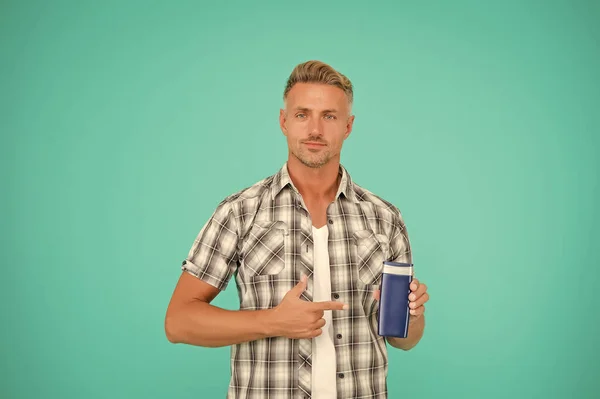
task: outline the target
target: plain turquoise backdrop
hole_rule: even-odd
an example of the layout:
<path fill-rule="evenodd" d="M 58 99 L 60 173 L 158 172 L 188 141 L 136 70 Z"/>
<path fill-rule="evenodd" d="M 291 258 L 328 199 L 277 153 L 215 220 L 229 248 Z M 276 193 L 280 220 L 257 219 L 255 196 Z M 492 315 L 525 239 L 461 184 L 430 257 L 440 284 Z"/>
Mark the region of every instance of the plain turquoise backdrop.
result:
<path fill-rule="evenodd" d="M 355 129 L 343 148 L 342 161 L 358 183 L 398 205 L 404 216 L 412 243 L 417 276 L 429 286 L 426 333 L 419 346 L 407 353 L 390 348 L 389 398 L 591 398 L 600 396 L 599 206 L 600 8 L 598 1 L 463 1 L 315 2 L 0 1 L 0 144 L 2 232 L 0 398 L 224 398 L 229 378 L 229 348 L 210 349 L 169 344 L 163 330 L 164 313 L 180 271 L 180 265 L 200 229 L 221 199 L 279 170 L 288 152 L 277 121 L 285 81 L 296 64 L 313 58 L 327 62 L 348 76 L 355 86 Z M 234 310 L 238 303 L 234 284 L 213 303 Z"/>

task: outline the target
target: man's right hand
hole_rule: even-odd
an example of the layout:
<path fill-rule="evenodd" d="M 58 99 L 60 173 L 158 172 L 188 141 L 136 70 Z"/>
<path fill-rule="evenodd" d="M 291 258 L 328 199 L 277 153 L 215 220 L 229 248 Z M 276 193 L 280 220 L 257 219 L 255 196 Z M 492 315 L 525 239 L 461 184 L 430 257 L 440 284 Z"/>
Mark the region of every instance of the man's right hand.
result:
<path fill-rule="evenodd" d="M 271 323 L 273 330 L 271 335 L 276 336 L 281 336 L 292 339 L 309 338 L 313 338 L 319 336 L 322 332 L 322 328 L 325 324 L 324 315 L 324 311 L 331 310 L 347 310 L 349 306 L 337 301 L 310 302 L 300 299 L 301 294 L 305 290 L 307 283 L 307 277 L 303 276 L 300 282 L 286 294 L 279 305 L 272 309 L 271 317 Z"/>

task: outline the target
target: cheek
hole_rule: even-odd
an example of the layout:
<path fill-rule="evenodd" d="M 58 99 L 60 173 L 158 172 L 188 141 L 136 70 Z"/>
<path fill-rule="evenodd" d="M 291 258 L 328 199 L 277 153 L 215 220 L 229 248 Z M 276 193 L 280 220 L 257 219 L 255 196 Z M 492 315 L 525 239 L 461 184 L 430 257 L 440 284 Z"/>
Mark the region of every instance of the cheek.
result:
<path fill-rule="evenodd" d="M 334 129 L 332 129 L 331 134 L 328 136 L 330 137 L 329 141 L 332 146 L 336 148 L 340 148 L 342 146 L 344 139 L 344 131 L 338 128 Z"/>
<path fill-rule="evenodd" d="M 301 139 L 302 137 L 297 127 L 287 125 L 287 131 L 286 136 L 287 140 L 290 145 L 297 145 Z"/>
<path fill-rule="evenodd" d="M 305 129 L 303 125 L 296 123 L 290 123 L 287 125 L 288 137 L 289 137 L 296 140 L 299 140 L 304 137 L 305 131 Z"/>

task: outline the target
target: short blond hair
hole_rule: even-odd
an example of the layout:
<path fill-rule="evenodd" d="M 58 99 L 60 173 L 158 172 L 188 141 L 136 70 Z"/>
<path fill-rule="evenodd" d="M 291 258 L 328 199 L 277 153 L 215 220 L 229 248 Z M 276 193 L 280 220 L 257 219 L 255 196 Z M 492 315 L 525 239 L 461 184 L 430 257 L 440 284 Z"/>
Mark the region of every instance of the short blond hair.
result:
<path fill-rule="evenodd" d="M 339 72 L 329 65 L 323 62 L 315 60 L 311 60 L 297 65 L 293 70 L 287 81 L 283 96 L 284 102 L 288 93 L 296 83 L 318 83 L 330 85 L 341 88 L 345 93 L 351 105 L 353 101 L 353 86 L 351 82 L 346 76 Z"/>

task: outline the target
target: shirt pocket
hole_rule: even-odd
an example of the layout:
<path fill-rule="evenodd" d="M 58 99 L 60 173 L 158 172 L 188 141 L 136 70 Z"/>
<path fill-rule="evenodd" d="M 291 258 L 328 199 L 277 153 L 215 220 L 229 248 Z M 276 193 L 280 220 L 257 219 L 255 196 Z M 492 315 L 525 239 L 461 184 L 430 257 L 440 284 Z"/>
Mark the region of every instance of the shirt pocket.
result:
<path fill-rule="evenodd" d="M 288 233 L 287 227 L 285 223 L 281 221 L 260 221 L 253 224 L 242 247 L 242 251 L 245 273 L 249 278 L 254 280 L 277 275 L 285 268 L 285 237 Z"/>
<path fill-rule="evenodd" d="M 368 286 L 372 286 L 380 284 L 383 267 L 383 263 L 389 256 L 389 240 L 387 236 L 374 233 L 371 229 L 356 231 L 353 235 L 353 244 L 357 269 L 358 269 L 358 277 L 361 283 Z"/>

